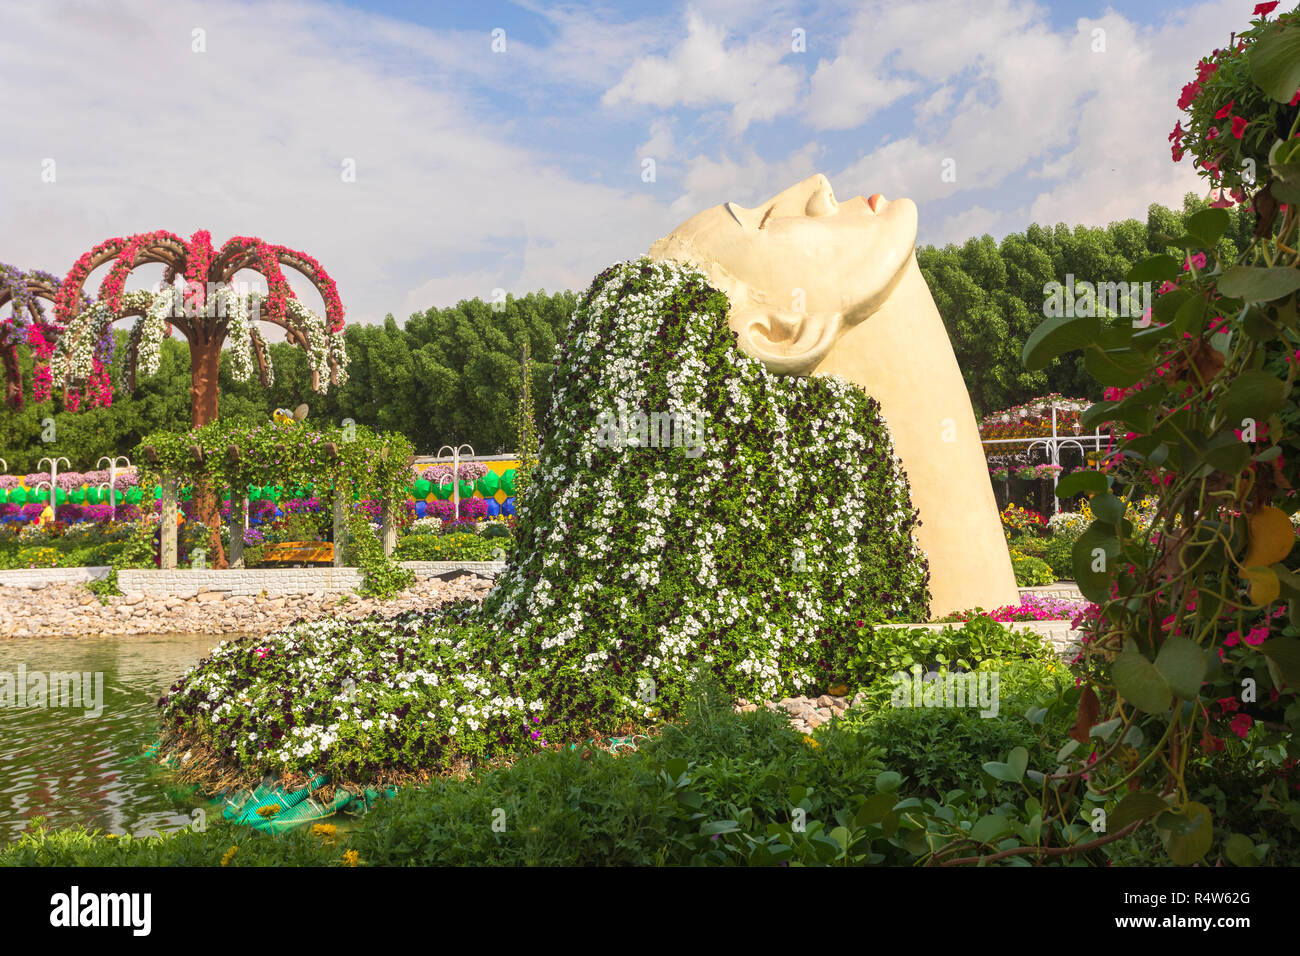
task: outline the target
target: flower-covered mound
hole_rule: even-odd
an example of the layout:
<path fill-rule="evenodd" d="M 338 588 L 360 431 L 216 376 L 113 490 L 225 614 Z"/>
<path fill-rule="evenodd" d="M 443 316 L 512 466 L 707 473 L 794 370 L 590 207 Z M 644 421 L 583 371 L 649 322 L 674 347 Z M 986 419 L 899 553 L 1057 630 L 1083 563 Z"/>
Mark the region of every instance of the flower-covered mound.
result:
<path fill-rule="evenodd" d="M 726 320 L 727 300 L 692 267 L 642 260 L 617 265 L 597 277 L 573 316 L 566 343 L 557 353 L 554 397 L 540 462 L 526 486 L 511 564 L 481 608 L 458 607 L 390 621 L 300 623 L 272 637 L 224 645 L 172 689 L 162 703 L 165 721 L 190 745 L 199 741 L 239 770 L 321 770 L 353 780 L 460 765 L 466 760 L 509 754 L 676 715 L 690 677 L 704 667 L 734 695 L 765 699 L 820 688 L 843 676 L 858 620 L 871 618 L 926 619 L 928 569 L 912 535 L 917 519 L 878 404 L 841 378 L 778 377 L 737 350 Z M 648 441 L 639 431 L 636 413 L 663 416 Z"/>

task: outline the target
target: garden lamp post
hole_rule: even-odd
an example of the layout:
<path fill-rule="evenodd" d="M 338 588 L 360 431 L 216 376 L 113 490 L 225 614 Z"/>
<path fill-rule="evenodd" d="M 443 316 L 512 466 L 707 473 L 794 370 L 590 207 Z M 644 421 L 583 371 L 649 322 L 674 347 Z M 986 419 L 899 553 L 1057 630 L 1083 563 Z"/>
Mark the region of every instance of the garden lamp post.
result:
<path fill-rule="evenodd" d="M 434 460 L 440 462 L 444 460 L 443 452 L 448 451 L 452 464 L 452 474 L 450 479 L 445 477 L 438 482 L 441 488 L 449 479 L 452 484 L 454 513 L 454 519 L 459 520 L 459 467 L 462 449 L 468 449 L 469 457 L 475 457 L 475 452 L 471 445 L 467 443 L 453 448 L 448 445 L 441 446 Z"/>
<path fill-rule="evenodd" d="M 115 513 L 116 481 L 119 471 L 119 461 L 123 470 L 132 466 L 127 456 L 110 457 L 106 456 L 100 458 L 96 464 L 97 467 L 108 461 L 109 480 L 107 484 L 109 493 L 111 517 L 115 520 Z M 105 486 L 101 482 L 100 489 Z"/>
<path fill-rule="evenodd" d="M 49 457 L 38 460 L 38 468 L 48 461 L 51 475 L 48 481 L 37 482 L 36 489 L 39 490 L 42 485 L 48 485 L 50 490 L 50 505 L 52 509 L 57 508 L 57 478 L 59 462 L 63 462 L 66 468 L 71 469 L 70 461 L 65 457 Z"/>

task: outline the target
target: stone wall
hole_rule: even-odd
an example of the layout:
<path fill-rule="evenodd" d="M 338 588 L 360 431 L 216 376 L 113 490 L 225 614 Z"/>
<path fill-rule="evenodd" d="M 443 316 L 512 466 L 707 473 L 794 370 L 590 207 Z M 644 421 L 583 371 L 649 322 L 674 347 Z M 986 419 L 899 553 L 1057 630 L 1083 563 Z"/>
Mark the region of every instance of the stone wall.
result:
<path fill-rule="evenodd" d="M 1078 601 L 1085 600 L 1077 585 L 1072 581 L 1059 581 L 1051 585 L 1018 588 L 1022 599 L 1032 594 L 1039 597 Z"/>
<path fill-rule="evenodd" d="M 356 568 L 318 568 L 249 569 L 241 570 L 121 570 L 118 574 L 119 589 L 124 593 L 139 593 L 146 596 L 166 595 L 188 597 L 201 593 L 219 592 L 233 596 L 254 596 L 264 593 L 269 596 L 314 593 L 342 593 L 355 591 L 361 586 L 362 575 Z M 402 566 L 412 570 L 419 580 L 458 570 L 496 574 L 505 566 L 502 562 L 449 562 L 402 562 Z"/>
<path fill-rule="evenodd" d="M 89 566 L 91 567 L 14 569 L 0 570 L 0 587 L 38 588 L 53 584 L 79 584 L 106 577 L 112 568 L 106 566 Z"/>

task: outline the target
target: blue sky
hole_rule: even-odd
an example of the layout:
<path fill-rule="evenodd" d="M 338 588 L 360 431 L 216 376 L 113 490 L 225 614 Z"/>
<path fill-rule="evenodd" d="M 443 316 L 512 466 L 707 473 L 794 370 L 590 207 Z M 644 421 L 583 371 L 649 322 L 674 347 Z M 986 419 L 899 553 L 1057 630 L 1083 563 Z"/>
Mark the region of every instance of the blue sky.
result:
<path fill-rule="evenodd" d="M 216 241 L 249 234 L 306 250 L 334 274 L 351 321 L 370 321 L 494 293 L 582 287 L 612 260 L 633 257 L 698 210 L 728 200 L 750 205 L 815 172 L 826 172 L 841 199 L 873 192 L 913 198 L 920 209 L 920 241 L 940 243 L 1019 230 L 1030 222 L 1102 224 L 1203 189 L 1187 164 L 1172 164 L 1165 137 L 1177 117 L 1174 101 L 1198 58 L 1247 25 L 1254 2 L 1035 3 L 1012 0 L 822 3 L 715 0 L 665 4 L 263 0 L 123 0 L 112 5 L 51 1 L 0 6 L 0 95 L 22 118 L 0 144 L 0 261 L 63 273 L 81 253 L 108 236 L 161 228 L 184 234 L 207 227 Z M 41 181 L 44 162 L 57 162 L 55 182 Z M 504 30 L 505 50 L 491 49 L 494 29 Z M 792 49 L 793 30 L 804 30 L 805 50 Z"/>

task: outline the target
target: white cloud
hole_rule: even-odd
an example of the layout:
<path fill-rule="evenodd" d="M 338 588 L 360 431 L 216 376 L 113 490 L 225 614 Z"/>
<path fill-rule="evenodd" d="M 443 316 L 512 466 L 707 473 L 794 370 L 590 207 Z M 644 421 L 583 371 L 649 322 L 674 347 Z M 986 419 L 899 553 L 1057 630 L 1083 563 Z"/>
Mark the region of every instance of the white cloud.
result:
<path fill-rule="evenodd" d="M 753 122 L 769 120 L 793 108 L 798 99 L 801 81 L 797 71 L 780 61 L 790 50 L 789 44 L 757 39 L 729 44 L 727 31 L 692 10 L 687 17 L 687 34 L 667 56 L 645 56 L 632 63 L 617 84 L 604 93 L 603 104 L 613 108 L 625 103 L 648 105 L 664 109 L 680 105 L 690 108 L 731 107 L 732 132 L 741 133 Z"/>
<path fill-rule="evenodd" d="M 998 190 L 1012 193 L 1007 208 L 1023 205 L 1029 220 L 1016 226 L 1003 216 L 1003 225 L 1020 229 L 1029 221 L 1097 224 L 1132 216 L 1141 218 L 1150 202 L 1179 205 L 1184 191 L 1202 191 L 1189 168 L 1172 165 L 1165 137 L 1176 116 L 1174 102 L 1195 61 L 1219 42 L 1222 31 L 1239 20 L 1235 5 L 1219 0 L 1186 11 L 1183 19 L 1144 30 L 1115 12 L 1056 31 L 1031 6 L 1006 3 L 966 10 L 961 30 L 944 33 L 936 42 L 910 45 L 876 39 L 915 37 L 925 23 L 946 22 L 957 10 L 949 0 L 881 8 L 859 19 L 857 33 L 844 38 L 846 51 L 873 44 L 872 62 L 881 63 L 894 51 L 891 68 L 912 70 L 938 86 L 921 104 L 910 135 L 881 145 L 831 176 L 839 191 L 907 195 L 921 203 L 975 191 L 986 206 Z M 1046 183 L 1029 202 L 1022 202 L 1023 182 Z M 834 111 L 813 102 L 808 112 L 825 124 Z M 955 161 L 956 182 L 945 182 L 941 175 L 945 158 Z M 948 106 L 946 90 L 955 86 L 966 90 L 958 106 Z M 1106 52 L 1092 51 L 1093 30 L 1105 30 Z"/>
<path fill-rule="evenodd" d="M 9 79 L 22 76 L 22 137 L 6 136 L 0 148 L 0 235 L 23 239 L 5 243 L 4 260 L 62 273 L 83 252 L 107 237 L 162 228 L 184 235 L 207 227 L 218 244 L 235 235 L 254 235 L 311 253 L 333 275 L 352 321 L 374 321 L 424 288 L 432 294 L 481 294 L 482 261 L 514 260 L 515 280 L 535 287 L 583 286 L 614 256 L 638 255 L 664 228 L 663 198 L 652 193 L 591 184 L 513 139 L 507 124 L 489 122 L 454 90 L 419 83 L 392 47 L 393 22 L 335 7 L 301 3 L 211 4 L 136 0 L 112 9 L 68 2 L 6 7 L 0 15 L 0 54 Z M 41 159 L 57 160 L 57 182 L 40 183 Z M 207 53 L 191 52 L 191 29 L 206 29 Z M 343 162 L 356 160 L 356 182 L 343 182 Z M 419 46 L 420 28 L 407 24 L 407 45 Z"/>

